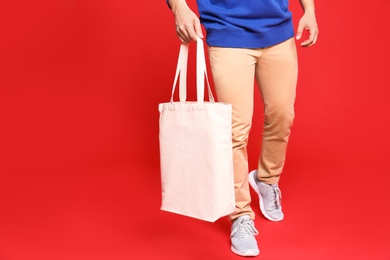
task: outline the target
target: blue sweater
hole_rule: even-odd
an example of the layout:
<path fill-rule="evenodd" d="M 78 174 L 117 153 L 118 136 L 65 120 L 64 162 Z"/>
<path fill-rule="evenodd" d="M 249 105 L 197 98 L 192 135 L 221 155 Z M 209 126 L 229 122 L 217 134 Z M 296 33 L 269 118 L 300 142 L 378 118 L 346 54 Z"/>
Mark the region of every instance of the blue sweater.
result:
<path fill-rule="evenodd" d="M 271 46 L 293 37 L 294 31 L 292 21 L 292 15 L 288 8 L 288 0 L 197 0 L 199 14 L 201 22 L 204 26 L 207 32 L 206 43 L 211 46 L 241 48 L 261 48 Z"/>

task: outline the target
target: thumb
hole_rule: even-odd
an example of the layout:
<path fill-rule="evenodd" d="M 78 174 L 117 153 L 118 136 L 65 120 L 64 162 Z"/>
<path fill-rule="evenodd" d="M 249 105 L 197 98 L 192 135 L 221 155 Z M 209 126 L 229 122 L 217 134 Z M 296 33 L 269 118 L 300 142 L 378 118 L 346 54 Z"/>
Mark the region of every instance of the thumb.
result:
<path fill-rule="evenodd" d="M 300 24 L 299 24 L 296 35 L 296 40 L 297 40 L 301 39 L 304 28 L 304 26 Z"/>

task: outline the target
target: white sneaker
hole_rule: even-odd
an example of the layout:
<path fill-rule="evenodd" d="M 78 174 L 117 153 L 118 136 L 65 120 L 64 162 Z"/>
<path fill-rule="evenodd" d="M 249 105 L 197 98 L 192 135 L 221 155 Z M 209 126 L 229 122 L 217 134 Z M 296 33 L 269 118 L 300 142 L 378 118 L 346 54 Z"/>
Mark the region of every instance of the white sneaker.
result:
<path fill-rule="evenodd" d="M 271 184 L 273 185 L 267 184 L 262 182 L 257 179 L 257 171 L 255 170 L 250 172 L 248 177 L 251 187 L 255 190 L 259 197 L 260 210 L 264 216 L 268 219 L 272 221 L 279 221 L 283 220 L 284 216 L 283 211 L 282 213 L 281 198 L 282 196 L 277 184 Z"/>
<path fill-rule="evenodd" d="M 249 215 L 244 215 L 235 220 L 232 225 L 231 236 L 231 250 L 236 254 L 242 256 L 256 256 L 260 253 L 255 236 L 258 235 L 258 232 L 254 226 L 254 222 L 251 220 Z"/>

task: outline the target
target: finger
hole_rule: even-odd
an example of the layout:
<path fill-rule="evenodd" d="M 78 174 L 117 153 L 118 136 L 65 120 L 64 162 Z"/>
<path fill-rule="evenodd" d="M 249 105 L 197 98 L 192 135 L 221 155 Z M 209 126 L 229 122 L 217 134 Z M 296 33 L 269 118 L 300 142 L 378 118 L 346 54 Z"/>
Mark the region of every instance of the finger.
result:
<path fill-rule="evenodd" d="M 197 19 L 195 21 L 195 31 L 198 37 L 200 37 L 202 40 L 204 37 L 202 32 L 201 23 L 200 25 L 200 21 L 201 20 Z"/>
<path fill-rule="evenodd" d="M 177 31 L 181 33 L 180 34 L 185 42 L 190 42 L 191 40 L 195 40 L 195 42 L 197 38 L 195 30 L 194 31 L 194 26 L 193 22 L 189 23 L 185 23 L 179 26 L 178 27 Z"/>
<path fill-rule="evenodd" d="M 300 25 L 299 25 L 297 29 L 296 38 L 297 40 L 301 39 L 304 28 L 304 26 Z"/>
<path fill-rule="evenodd" d="M 177 33 L 179 36 L 179 37 L 182 41 L 187 43 L 191 41 L 191 37 L 189 36 L 187 31 L 185 27 L 183 26 L 178 26 L 177 29 Z"/>
<path fill-rule="evenodd" d="M 319 32 L 318 29 L 317 29 L 315 37 L 313 43 L 314 45 L 317 41 Z"/>
<path fill-rule="evenodd" d="M 308 28 L 309 32 L 309 39 L 310 43 L 313 43 L 315 38 L 316 32 L 316 30 L 312 28 Z"/>
<path fill-rule="evenodd" d="M 183 33 L 182 32 L 178 27 L 176 31 L 179 38 L 183 43 L 188 43 L 189 41 L 188 37 Z"/>
<path fill-rule="evenodd" d="M 188 30 L 187 28 L 187 34 L 190 42 L 192 40 L 196 41 L 197 39 L 197 35 L 194 29 L 193 28 L 189 28 Z"/>
<path fill-rule="evenodd" d="M 313 43 L 314 42 L 309 39 L 306 40 L 301 43 L 302 48 L 303 47 L 308 47 L 312 45 Z"/>
<path fill-rule="evenodd" d="M 196 23 L 196 21 L 193 21 L 192 23 L 186 26 L 186 30 L 188 37 L 190 41 L 192 40 L 196 41 L 197 39 Z"/>
<path fill-rule="evenodd" d="M 318 29 L 312 29 L 311 31 L 310 29 L 309 39 L 305 40 L 307 41 L 302 42 L 301 46 L 305 47 L 309 47 L 315 44 L 317 40 L 318 33 Z"/>
<path fill-rule="evenodd" d="M 186 42 L 185 39 L 182 34 L 178 31 L 177 32 L 178 37 L 182 43 L 185 43 Z"/>
<path fill-rule="evenodd" d="M 188 41 L 180 35 L 178 35 L 181 42 L 184 43 L 188 43 Z"/>

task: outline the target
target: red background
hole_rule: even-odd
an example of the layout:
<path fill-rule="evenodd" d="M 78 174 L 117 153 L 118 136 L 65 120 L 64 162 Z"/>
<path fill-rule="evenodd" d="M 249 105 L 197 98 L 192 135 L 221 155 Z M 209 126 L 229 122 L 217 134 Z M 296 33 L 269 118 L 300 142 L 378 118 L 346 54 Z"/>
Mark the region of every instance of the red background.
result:
<path fill-rule="evenodd" d="M 159 168 L 157 104 L 169 99 L 180 43 L 175 34 L 173 17 L 163 1 L 82 0 L 38 1 L 0 1 L 0 260 L 125 259 L 240 259 L 229 250 L 229 222 L 224 218 L 212 224 L 160 211 L 161 194 Z M 258 239 L 263 259 L 390 259 L 389 188 L 389 79 L 389 42 L 386 38 L 390 5 L 386 0 L 351 2 L 330 0 L 316 2 L 320 32 L 318 44 L 310 49 L 299 48 L 300 71 L 295 123 L 293 128 L 285 172 L 281 182 L 286 219 L 281 223 L 270 223 L 259 214 L 257 197 L 253 196 L 253 206 L 257 215 L 256 224 L 260 232 Z M 250 167 L 255 167 L 261 130 L 261 98 L 256 94 L 256 111 L 249 149 Z M 298 1 L 291 1 L 295 25 L 302 14 Z M 190 72 L 189 81 L 195 77 Z"/>

